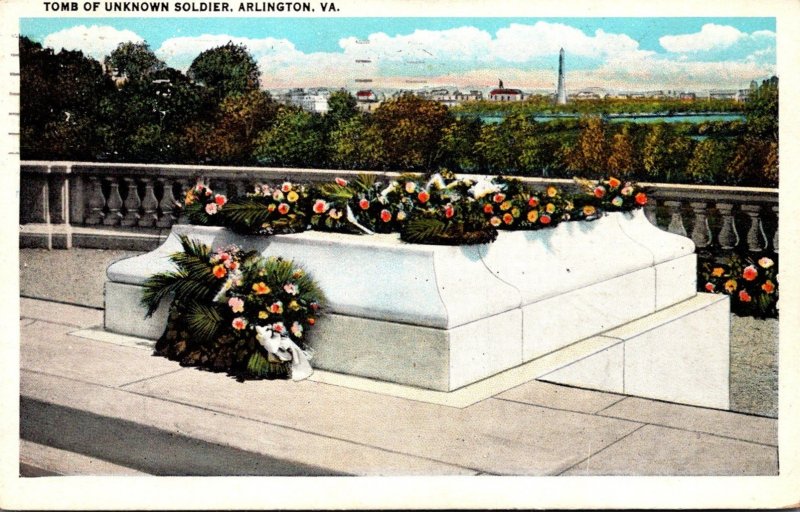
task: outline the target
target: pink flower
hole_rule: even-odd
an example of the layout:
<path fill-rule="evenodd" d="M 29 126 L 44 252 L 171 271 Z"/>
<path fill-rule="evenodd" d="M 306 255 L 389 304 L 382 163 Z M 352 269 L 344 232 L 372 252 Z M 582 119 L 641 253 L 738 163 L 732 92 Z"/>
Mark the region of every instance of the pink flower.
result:
<path fill-rule="evenodd" d="M 329 211 L 329 215 L 332 219 L 337 220 L 341 218 L 342 216 L 342 212 L 334 208 Z"/>
<path fill-rule="evenodd" d="M 369 209 L 370 203 L 367 199 L 364 198 L 359 201 L 359 206 L 362 210 L 366 210 Z"/>
<path fill-rule="evenodd" d="M 406 192 L 410 194 L 414 192 L 416 189 L 416 184 L 413 182 L 408 181 L 410 182 L 406 182 L 405 187 Z"/>
<path fill-rule="evenodd" d="M 240 313 L 244 311 L 244 302 L 241 298 L 235 297 L 229 298 L 228 304 L 231 308 L 233 313 Z"/>
<path fill-rule="evenodd" d="M 754 265 L 750 265 L 744 269 L 742 275 L 744 279 L 748 281 L 752 281 L 757 277 L 758 273 L 757 269 Z"/>
<path fill-rule="evenodd" d="M 276 190 L 273 192 L 273 196 L 272 196 L 275 201 L 282 201 L 284 198 L 284 194 L 280 190 Z"/>
<path fill-rule="evenodd" d="M 247 325 L 247 320 L 242 317 L 237 317 L 233 319 L 232 323 L 232 327 L 237 330 L 243 330 Z"/>
<path fill-rule="evenodd" d="M 335 180 L 336 184 L 343 187 L 347 185 L 348 182 L 345 180 L 339 177 L 338 176 Z"/>
<path fill-rule="evenodd" d="M 447 218 L 452 218 L 454 215 L 454 209 L 452 205 L 453 204 L 447 204 L 444 211 L 446 219 Z"/>
<path fill-rule="evenodd" d="M 502 222 L 500 218 L 496 216 L 493 216 L 489 221 L 492 226 L 496 227 L 500 226 Z"/>
<path fill-rule="evenodd" d="M 230 254 L 226 252 L 223 252 L 218 255 L 219 261 L 225 262 L 229 260 L 231 258 Z"/>
<path fill-rule="evenodd" d="M 625 196 L 630 196 L 633 192 L 633 187 L 629 186 L 622 187 L 621 194 Z"/>
<path fill-rule="evenodd" d="M 297 295 L 298 291 L 298 289 L 296 285 L 292 283 L 288 283 L 284 285 L 284 289 L 288 294 L 293 295 Z"/>
<path fill-rule="evenodd" d="M 315 201 L 315 202 L 312 209 L 313 209 L 314 213 L 321 214 L 326 212 L 329 208 L 329 204 L 325 201 L 321 199 L 319 199 Z"/>
<path fill-rule="evenodd" d="M 493 201 L 496 203 L 501 203 L 505 200 L 506 196 L 506 195 L 502 193 L 498 193 L 493 196 Z"/>
<path fill-rule="evenodd" d="M 597 186 L 594 190 L 594 196 L 597 198 L 603 198 L 606 192 L 605 188 L 601 186 Z"/>
<path fill-rule="evenodd" d="M 277 301 L 270 306 L 270 312 L 274 314 L 279 314 L 283 312 L 283 305 L 281 301 Z"/>
<path fill-rule="evenodd" d="M 292 190 L 292 184 L 289 182 L 284 182 L 281 187 L 281 191 L 285 193 L 287 193 Z"/>
<path fill-rule="evenodd" d="M 750 302 L 752 298 L 751 297 L 745 290 L 741 290 L 738 295 L 739 300 L 743 302 Z"/>
<path fill-rule="evenodd" d="M 283 322 L 277 322 L 273 324 L 272 325 L 272 330 L 276 333 L 281 334 L 287 331 Z"/>
<path fill-rule="evenodd" d="M 229 269 L 231 271 L 235 271 L 238 269 L 239 263 L 235 261 L 231 260 L 225 262 L 225 267 Z"/>
<path fill-rule="evenodd" d="M 216 203 L 210 203 L 205 206 L 205 212 L 209 215 L 213 215 L 217 213 L 218 211 L 218 207 Z"/>
<path fill-rule="evenodd" d="M 715 287 L 713 283 L 708 282 L 705 286 L 705 290 L 711 293 L 713 293 L 715 289 Z"/>
<path fill-rule="evenodd" d="M 284 215 L 288 213 L 290 208 L 288 204 L 286 203 L 282 203 L 278 206 L 278 210 L 280 214 Z"/>
<path fill-rule="evenodd" d="M 319 310 L 319 304 L 315 302 L 313 302 L 310 304 L 310 308 L 315 312 Z"/>
<path fill-rule="evenodd" d="M 302 337 L 303 332 L 303 328 L 302 325 L 295 321 L 292 325 L 290 331 L 291 329 L 292 334 L 299 338 Z"/>

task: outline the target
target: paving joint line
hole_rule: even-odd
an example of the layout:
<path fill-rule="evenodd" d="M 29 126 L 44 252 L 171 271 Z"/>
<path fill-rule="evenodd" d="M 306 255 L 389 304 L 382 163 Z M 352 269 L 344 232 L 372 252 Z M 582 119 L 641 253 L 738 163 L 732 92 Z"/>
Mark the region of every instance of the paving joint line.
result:
<path fill-rule="evenodd" d="M 556 474 L 556 476 L 561 476 L 568 471 L 574 468 L 596 456 L 623 440 L 637 432 L 649 424 L 645 423 L 635 429 L 607 445 L 596 452 L 568 467 Z"/>
<path fill-rule="evenodd" d="M 87 309 L 103 311 L 105 307 L 92 306 L 73 302 L 56 299 L 43 298 L 20 293 L 20 298 L 22 298 L 39 301 L 43 302 L 54 303 Z"/>
<path fill-rule="evenodd" d="M 596 413 L 592 413 L 583 411 L 578 411 L 570 409 L 562 409 L 560 408 L 542 405 L 506 398 L 501 398 L 496 396 L 491 398 L 503 401 L 525 405 L 532 407 L 536 407 L 554 411 L 567 412 L 583 415 L 598 417 Z M 631 423 L 642 424 L 644 422 L 629 419 L 627 418 L 620 418 L 608 416 L 599 416 L 599 417 L 611 419 L 619 420 Z"/>
<path fill-rule="evenodd" d="M 167 372 L 143 378 L 117 386 L 117 390 L 125 387 L 131 385 L 147 381 L 152 379 L 161 377 L 183 371 L 186 368 L 182 367 L 177 369 L 168 371 Z"/>
<path fill-rule="evenodd" d="M 143 393 L 111 386 L 53 374 L 36 370 L 20 369 L 27 372 L 79 382 L 84 384 L 122 392 L 142 397 L 175 404 L 243 420 L 285 429 L 305 434 L 350 444 L 389 453 L 437 463 L 477 473 L 483 470 L 419 455 L 373 445 L 361 442 L 306 430 L 291 426 L 239 415 L 213 408 L 192 404 L 178 400 L 150 395 Z"/>

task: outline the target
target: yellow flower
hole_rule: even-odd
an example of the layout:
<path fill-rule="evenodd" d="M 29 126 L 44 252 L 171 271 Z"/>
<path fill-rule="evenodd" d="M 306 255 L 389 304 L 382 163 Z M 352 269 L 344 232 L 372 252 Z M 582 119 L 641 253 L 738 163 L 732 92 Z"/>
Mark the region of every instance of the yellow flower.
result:
<path fill-rule="evenodd" d="M 287 194 L 286 198 L 288 202 L 295 202 L 298 200 L 299 196 L 295 191 L 291 191 Z"/>
<path fill-rule="evenodd" d="M 589 216 L 594 215 L 596 212 L 595 206 L 587 205 L 583 207 L 583 211 L 584 215 Z"/>
<path fill-rule="evenodd" d="M 519 217 L 521 213 L 519 209 L 519 208 L 514 207 L 516 208 L 512 208 L 511 213 L 514 218 L 518 218 Z"/>
<path fill-rule="evenodd" d="M 296 311 L 300 309 L 300 306 L 297 301 L 293 300 L 289 303 L 288 307 L 290 310 L 295 311 Z"/>
<path fill-rule="evenodd" d="M 193 193 L 190 189 L 186 194 L 185 201 L 185 205 L 190 205 L 194 202 L 195 198 Z"/>
<path fill-rule="evenodd" d="M 260 319 L 264 319 L 268 318 L 269 314 L 267 311 L 259 311 L 258 314 L 258 318 Z"/>
<path fill-rule="evenodd" d="M 554 204 L 552 203 L 548 203 L 545 208 L 545 209 L 547 213 L 551 213 L 555 212 L 556 208 Z"/>
<path fill-rule="evenodd" d="M 267 294 L 271 292 L 271 289 L 263 282 L 259 282 L 252 285 L 252 289 L 256 295 L 260 295 Z"/>
<path fill-rule="evenodd" d="M 712 271 L 711 275 L 715 277 L 718 277 L 723 275 L 724 271 L 725 270 L 721 267 L 715 267 Z"/>
<path fill-rule="evenodd" d="M 510 209 L 512 205 L 512 202 L 510 201 L 504 201 L 500 206 L 500 210 L 502 211 L 506 211 Z"/>
<path fill-rule="evenodd" d="M 546 192 L 548 197 L 555 197 L 558 193 L 558 191 L 556 187 L 554 186 L 549 186 Z"/>
<path fill-rule="evenodd" d="M 725 290 L 729 293 L 731 293 L 737 289 L 737 284 L 736 280 L 733 279 L 729 279 L 731 280 L 726 281 L 724 285 Z"/>
<path fill-rule="evenodd" d="M 537 221 L 538 219 L 538 210 L 532 210 L 528 212 L 527 217 L 528 222 L 533 223 Z"/>

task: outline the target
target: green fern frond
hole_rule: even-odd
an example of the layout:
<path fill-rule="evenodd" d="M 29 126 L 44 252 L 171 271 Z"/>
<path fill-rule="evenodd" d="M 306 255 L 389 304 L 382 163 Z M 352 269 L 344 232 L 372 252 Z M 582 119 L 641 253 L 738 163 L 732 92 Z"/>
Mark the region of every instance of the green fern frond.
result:
<path fill-rule="evenodd" d="M 232 200 L 227 204 L 222 212 L 226 220 L 226 224 L 234 229 L 243 229 L 247 231 L 260 228 L 263 224 L 268 223 L 272 214 L 262 202 L 249 198 L 242 198 Z"/>
<path fill-rule="evenodd" d="M 326 183 L 319 186 L 319 191 L 328 201 L 347 201 L 354 197 L 355 191 L 348 186 L 343 186 L 336 183 Z"/>
<path fill-rule="evenodd" d="M 421 243 L 430 239 L 442 237 L 446 232 L 446 228 L 445 223 L 435 218 L 417 217 L 409 220 L 406 224 L 401 236 L 403 240 L 413 243 Z"/>
<path fill-rule="evenodd" d="M 188 305 L 186 319 L 187 325 L 193 336 L 202 342 L 208 341 L 212 339 L 216 333 L 222 320 L 222 316 L 217 308 L 213 306 L 197 302 L 193 302 Z"/>
<path fill-rule="evenodd" d="M 369 174 L 359 174 L 355 180 L 353 180 L 354 185 L 362 192 L 366 192 L 372 189 L 376 182 L 376 176 Z"/>
<path fill-rule="evenodd" d="M 185 273 L 181 271 L 175 272 L 164 272 L 152 275 L 145 281 L 143 294 L 140 302 L 142 306 L 147 308 L 146 318 L 150 318 L 154 314 L 162 300 L 172 293 L 186 277 Z"/>

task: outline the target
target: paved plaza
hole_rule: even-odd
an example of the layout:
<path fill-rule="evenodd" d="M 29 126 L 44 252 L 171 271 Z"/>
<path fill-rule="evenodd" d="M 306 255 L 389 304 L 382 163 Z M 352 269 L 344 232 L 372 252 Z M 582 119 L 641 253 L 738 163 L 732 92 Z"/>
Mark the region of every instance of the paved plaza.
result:
<path fill-rule="evenodd" d="M 533 381 L 497 393 L 462 408 L 360 389 L 320 377 L 303 382 L 255 381 L 240 383 L 227 375 L 180 367 L 177 363 L 151 355 L 150 349 L 127 340 L 85 338 L 86 330 L 103 326 L 102 296 L 91 279 L 77 279 L 63 292 L 81 298 L 84 305 L 67 304 L 72 297 L 22 298 L 20 316 L 21 342 L 21 473 L 26 476 L 63 475 L 659 475 L 774 475 L 778 473 L 777 420 L 769 417 L 693 407 Z M 50 282 L 71 279 L 70 262 L 55 266 L 51 260 Z M 97 251 L 86 263 L 101 265 L 122 254 Z M 38 276 L 23 278 L 23 294 L 29 293 Z M 50 259 L 61 256 L 55 251 L 44 255 Z"/>

